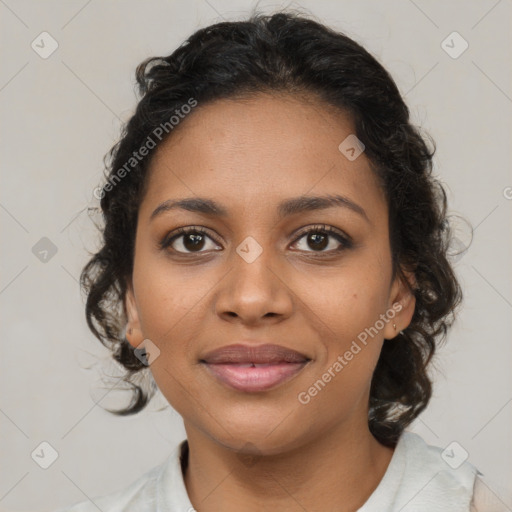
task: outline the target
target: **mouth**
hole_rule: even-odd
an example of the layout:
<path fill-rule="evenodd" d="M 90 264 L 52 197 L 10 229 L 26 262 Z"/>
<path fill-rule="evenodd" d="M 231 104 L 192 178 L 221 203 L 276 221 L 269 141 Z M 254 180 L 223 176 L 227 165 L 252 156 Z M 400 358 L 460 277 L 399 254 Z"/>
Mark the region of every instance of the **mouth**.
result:
<path fill-rule="evenodd" d="M 230 345 L 210 352 L 198 361 L 205 366 L 210 375 L 233 389 L 246 392 L 259 392 L 268 390 L 288 381 L 299 373 L 311 359 L 297 351 L 278 345 L 266 345 L 254 346 L 238 344 L 239 345 Z"/>

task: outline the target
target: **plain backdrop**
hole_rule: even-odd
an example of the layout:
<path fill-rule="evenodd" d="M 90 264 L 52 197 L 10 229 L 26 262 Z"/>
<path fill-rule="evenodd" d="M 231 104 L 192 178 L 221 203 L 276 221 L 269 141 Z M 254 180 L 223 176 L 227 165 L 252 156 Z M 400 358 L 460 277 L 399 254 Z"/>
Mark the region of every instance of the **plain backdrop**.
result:
<path fill-rule="evenodd" d="M 86 328 L 83 301 L 77 280 L 90 252 L 97 247 L 97 235 L 87 208 L 99 206 L 92 193 L 103 177 L 102 158 L 119 136 L 121 123 L 128 119 L 135 105 L 134 74 L 136 65 L 149 56 L 169 54 L 192 32 L 211 23 L 244 18 L 256 3 L 233 0 L 68 1 L 0 0 L 1 54 L 0 86 L 2 178 L 0 193 L 1 253 L 0 300 L 1 309 L 0 406 L 0 510 L 46 511 L 123 488 L 163 460 L 185 436 L 181 417 L 169 407 L 161 394 L 143 413 L 123 419 L 101 409 L 120 405 L 129 397 L 109 388 L 101 380 L 101 370 L 117 375 L 107 352 Z M 435 391 L 429 407 L 411 427 L 430 443 L 444 448 L 456 440 L 483 474 L 486 484 L 512 509 L 512 343 L 511 235 L 512 177 L 510 172 L 512 123 L 511 38 L 512 6 L 510 0 L 453 1 L 327 1 L 259 2 L 259 10 L 268 13 L 285 6 L 302 9 L 360 42 L 390 70 L 410 108 L 413 120 L 436 140 L 435 172 L 447 187 L 452 212 L 465 216 L 476 230 L 469 251 L 454 260 L 466 300 L 458 320 L 436 360 Z M 41 442 L 48 442 L 59 456 L 51 466 L 43 470 L 31 454 L 51 450 Z M 458 245 L 466 246 L 468 234 L 461 223 Z M 52 38 L 59 46 L 47 59 L 40 55 L 51 50 Z"/>

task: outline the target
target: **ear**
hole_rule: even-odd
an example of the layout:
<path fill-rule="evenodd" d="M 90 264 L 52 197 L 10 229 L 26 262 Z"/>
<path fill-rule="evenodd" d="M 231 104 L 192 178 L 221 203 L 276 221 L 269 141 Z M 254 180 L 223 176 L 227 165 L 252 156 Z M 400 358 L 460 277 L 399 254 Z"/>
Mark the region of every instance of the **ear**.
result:
<path fill-rule="evenodd" d="M 124 304 L 128 322 L 126 328 L 126 339 L 134 348 L 138 347 L 144 340 L 140 324 L 138 312 L 132 283 L 130 281 L 127 288 Z"/>
<path fill-rule="evenodd" d="M 387 311 L 395 313 L 393 317 L 388 312 L 387 315 L 390 321 L 386 323 L 384 330 L 384 339 L 394 339 L 402 329 L 403 330 L 409 326 L 415 310 L 416 299 L 413 291 L 417 285 L 414 273 L 402 270 L 403 276 L 397 274 L 392 284 L 390 292 L 388 307 Z"/>

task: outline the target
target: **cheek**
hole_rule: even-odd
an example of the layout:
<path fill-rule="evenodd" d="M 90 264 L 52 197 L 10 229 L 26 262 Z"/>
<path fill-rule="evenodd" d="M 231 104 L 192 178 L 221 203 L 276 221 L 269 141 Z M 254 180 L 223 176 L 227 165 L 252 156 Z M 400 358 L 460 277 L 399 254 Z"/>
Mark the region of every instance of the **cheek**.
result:
<path fill-rule="evenodd" d="M 322 346 L 318 353 L 318 364 L 313 376 L 300 390 L 304 400 L 309 400 L 303 411 L 313 423 L 336 423 L 341 418 L 347 417 L 356 410 L 366 407 L 371 380 L 382 349 L 383 335 L 380 323 L 376 326 L 381 314 L 385 313 L 388 285 L 387 281 L 381 278 L 382 274 L 364 272 L 364 277 L 353 271 L 330 281 L 329 287 L 322 293 L 318 291 L 311 295 L 307 304 L 312 310 L 320 312 L 322 329 L 321 341 Z"/>
<path fill-rule="evenodd" d="M 320 320 L 317 324 L 321 332 L 320 339 L 323 347 L 318 351 L 319 373 L 318 377 L 331 382 L 328 387 L 332 390 L 323 396 L 327 401 L 333 392 L 333 399 L 345 397 L 343 402 L 348 403 L 367 390 L 382 347 L 384 322 L 380 318 L 386 311 L 389 289 L 390 270 L 380 264 L 377 259 L 370 259 L 367 265 L 348 265 L 324 281 L 324 286 L 312 289 L 305 295 L 306 311 L 313 311 Z"/>
<path fill-rule="evenodd" d="M 374 325 L 380 314 L 384 313 L 387 305 L 390 275 L 387 269 L 376 262 L 370 265 L 348 265 L 331 273 L 323 279 L 317 281 L 317 286 L 311 286 L 311 281 L 305 280 L 302 287 L 301 296 L 308 307 L 321 321 L 332 339 L 338 338 L 340 342 L 345 341 L 356 336 L 366 328 Z"/>
<path fill-rule="evenodd" d="M 145 254 L 143 247 L 134 261 L 133 281 L 136 294 L 142 331 L 146 337 L 165 340 L 176 331 L 186 335 L 186 326 L 194 321 L 194 317 L 201 312 L 201 306 L 206 297 L 208 290 L 215 286 L 216 280 L 207 270 L 201 270 L 197 267 L 189 267 L 173 264 L 166 260 L 165 255 L 156 257 L 150 254 Z"/>

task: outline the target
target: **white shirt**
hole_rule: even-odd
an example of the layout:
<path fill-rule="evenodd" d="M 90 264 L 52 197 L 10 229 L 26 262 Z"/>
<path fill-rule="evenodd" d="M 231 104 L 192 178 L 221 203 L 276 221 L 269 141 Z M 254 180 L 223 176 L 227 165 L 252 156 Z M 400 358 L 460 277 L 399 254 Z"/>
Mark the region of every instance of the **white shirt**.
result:
<path fill-rule="evenodd" d="M 427 445 L 420 436 L 411 432 L 404 432 L 398 442 L 387 470 L 378 486 L 358 512 L 501 512 L 500 508 L 489 508 L 485 487 L 478 483 L 477 469 L 466 461 L 455 470 L 441 457 L 442 449 Z M 67 508 L 60 508 L 57 512 L 150 512 L 194 512 L 184 482 L 181 466 L 181 457 L 187 457 L 187 441 L 183 440 L 161 465 L 155 467 L 120 491 L 75 504 Z M 486 505 L 482 508 L 472 503 L 473 493 L 479 488 L 480 501 Z"/>

